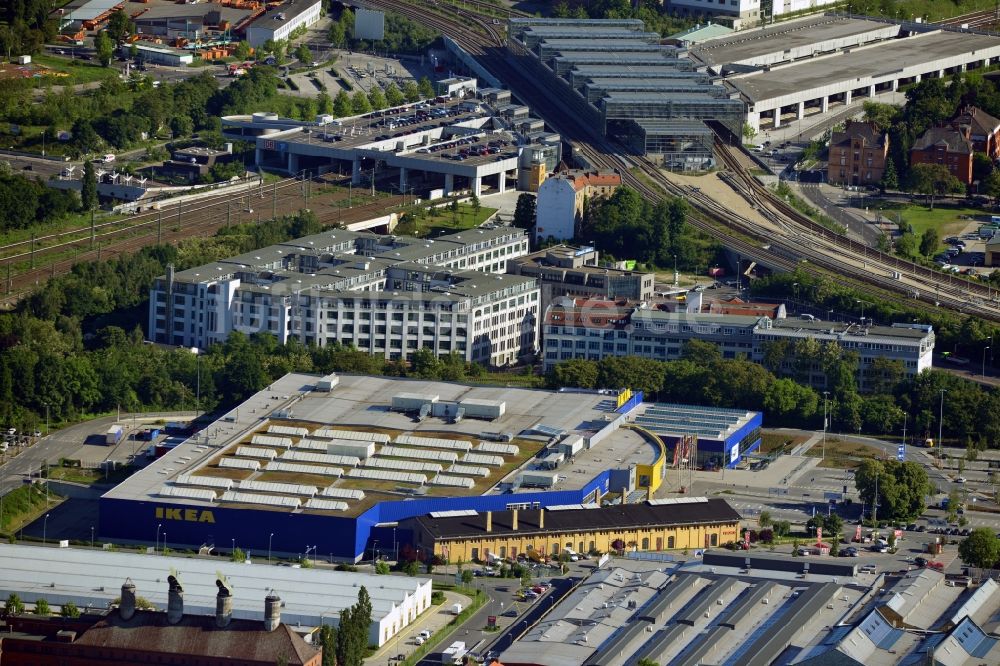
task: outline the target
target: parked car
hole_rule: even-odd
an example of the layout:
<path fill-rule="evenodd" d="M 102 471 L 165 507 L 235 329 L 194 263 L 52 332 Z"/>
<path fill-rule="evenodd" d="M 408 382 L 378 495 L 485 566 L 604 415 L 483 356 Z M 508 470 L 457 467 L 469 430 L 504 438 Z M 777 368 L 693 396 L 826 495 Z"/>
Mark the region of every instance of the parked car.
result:
<path fill-rule="evenodd" d="M 914 564 L 919 567 L 923 568 L 927 567 L 929 562 L 926 558 L 920 557 L 916 557 L 914 560 Z"/>

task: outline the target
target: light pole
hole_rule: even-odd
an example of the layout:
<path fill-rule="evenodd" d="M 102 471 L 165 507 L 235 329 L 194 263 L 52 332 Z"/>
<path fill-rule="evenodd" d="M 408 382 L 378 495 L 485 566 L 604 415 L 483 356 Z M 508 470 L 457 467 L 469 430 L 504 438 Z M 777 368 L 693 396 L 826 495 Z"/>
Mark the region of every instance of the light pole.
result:
<path fill-rule="evenodd" d="M 231 550 L 231 559 L 235 553 L 235 538 L 230 539 L 232 543 Z"/>
<path fill-rule="evenodd" d="M 161 549 L 161 555 L 165 555 L 166 546 L 167 534 L 164 530 L 163 535 L 163 537 Z"/>
<path fill-rule="evenodd" d="M 824 391 L 824 412 L 822 454 L 822 459 L 825 460 L 825 453 L 826 435 L 828 428 L 828 397 L 829 391 Z"/>
<path fill-rule="evenodd" d="M 679 285 L 679 276 L 677 264 L 677 255 L 673 253 L 674 267 L 674 285 L 675 287 Z"/>
<path fill-rule="evenodd" d="M 983 349 L 982 366 L 982 377 L 985 378 L 985 370 L 986 356 L 986 352 L 991 349 L 991 346 L 987 346 Z"/>
<path fill-rule="evenodd" d="M 943 426 L 943 405 L 944 395 L 947 389 L 941 389 L 940 392 L 939 422 L 939 433 L 938 442 L 939 452 L 943 446 L 942 438 Z"/>
<path fill-rule="evenodd" d="M 46 426 L 45 435 L 47 436 L 49 432 L 50 424 L 49 413 L 50 404 L 47 402 L 45 402 L 44 405 L 46 409 Z"/>
<path fill-rule="evenodd" d="M 91 534 L 91 544 L 92 550 L 94 547 L 94 526 L 90 526 Z"/>
<path fill-rule="evenodd" d="M 372 563 L 373 569 L 374 569 L 376 561 L 376 549 L 378 544 L 378 540 L 374 540 L 373 542 L 372 555 Z"/>
<path fill-rule="evenodd" d="M 393 561 L 398 563 L 398 552 L 396 536 L 396 527 L 393 527 L 393 547 L 394 557 Z"/>
<path fill-rule="evenodd" d="M 162 524 L 158 524 L 157 527 L 156 541 L 154 547 L 154 555 L 159 546 L 159 538 L 160 530 L 162 526 Z"/>
<path fill-rule="evenodd" d="M 47 544 L 47 521 L 50 514 L 46 514 L 43 523 L 43 545 Z"/>
<path fill-rule="evenodd" d="M 268 563 L 270 564 L 271 560 L 272 546 L 272 542 L 274 534 L 275 533 L 270 533 L 269 537 L 268 554 Z"/>

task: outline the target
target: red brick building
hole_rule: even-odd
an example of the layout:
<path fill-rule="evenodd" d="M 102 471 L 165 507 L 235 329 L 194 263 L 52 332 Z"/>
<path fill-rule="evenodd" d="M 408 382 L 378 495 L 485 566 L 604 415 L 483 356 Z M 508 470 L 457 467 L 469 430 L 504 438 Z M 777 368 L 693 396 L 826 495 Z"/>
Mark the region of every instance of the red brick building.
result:
<path fill-rule="evenodd" d="M 828 183 L 835 185 L 878 185 L 881 181 L 885 170 L 889 147 L 888 135 L 872 123 L 848 121 L 843 132 L 834 132 L 831 138 L 829 150 Z"/>
<path fill-rule="evenodd" d="M 915 142 L 911 150 L 911 167 L 918 164 L 939 164 L 945 166 L 952 175 L 967 185 L 972 184 L 972 170 L 974 149 L 967 128 L 949 127 L 930 128 Z"/>
<path fill-rule="evenodd" d="M 280 622 L 280 599 L 270 595 L 265 601 L 265 617 L 264 621 L 233 619 L 230 592 L 223 585 L 219 585 L 216 617 L 183 614 L 183 590 L 171 575 L 171 596 L 167 612 L 135 609 L 135 588 L 128 580 L 122 589 L 122 602 L 118 608 L 101 615 L 91 615 L 72 620 L 57 617 L 17 616 L 7 618 L 5 631 L 0 634 L 0 666 L 92 666 L 153 664 L 183 666 L 272 666 L 281 662 L 290 666 L 321 666 L 322 652 Z"/>
<path fill-rule="evenodd" d="M 964 133 L 971 141 L 974 152 L 982 152 L 994 160 L 1000 158 L 1000 121 L 977 107 L 971 105 L 964 107 L 950 124 L 957 129 L 964 129 Z"/>

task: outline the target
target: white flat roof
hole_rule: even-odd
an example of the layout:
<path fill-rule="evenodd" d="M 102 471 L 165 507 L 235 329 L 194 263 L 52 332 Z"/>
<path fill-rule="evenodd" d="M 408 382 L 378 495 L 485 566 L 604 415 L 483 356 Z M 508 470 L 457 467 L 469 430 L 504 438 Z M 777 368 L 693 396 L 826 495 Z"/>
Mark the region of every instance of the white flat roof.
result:
<path fill-rule="evenodd" d="M 110 602 L 120 596 L 122 585 L 127 577 L 136 585 L 136 593 L 163 611 L 167 606 L 167 576 L 175 569 L 184 589 L 184 612 L 196 615 L 215 615 L 218 571 L 226 576 L 232 588 L 234 618 L 262 620 L 265 596 L 272 590 L 283 600 L 282 619 L 284 623 L 318 626 L 324 618 L 337 617 L 340 610 L 354 604 L 361 585 L 365 586 L 371 597 L 374 621 L 378 621 L 423 586 L 430 586 L 430 579 L 287 567 L 236 563 L 219 558 L 174 557 L 110 551 L 0 544 L 0 593 L 4 598 L 15 592 L 27 603 L 43 597 L 53 606 L 71 600 L 80 607 L 106 608 Z"/>

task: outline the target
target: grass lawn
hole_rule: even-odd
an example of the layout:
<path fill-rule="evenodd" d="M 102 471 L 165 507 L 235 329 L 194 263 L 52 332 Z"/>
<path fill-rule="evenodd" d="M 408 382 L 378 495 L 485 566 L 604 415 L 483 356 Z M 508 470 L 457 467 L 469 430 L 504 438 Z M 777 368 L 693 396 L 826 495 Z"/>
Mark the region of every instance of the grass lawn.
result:
<path fill-rule="evenodd" d="M 41 65 L 56 71 L 69 74 L 65 77 L 60 76 L 52 77 L 55 85 L 73 85 L 93 82 L 115 77 L 119 75 L 118 70 L 112 67 L 103 67 L 95 60 L 88 61 L 71 59 L 42 54 L 32 56 L 32 62 Z"/>
<path fill-rule="evenodd" d="M 941 240 L 952 235 L 959 235 L 966 226 L 974 222 L 978 223 L 986 221 L 986 213 L 980 209 L 971 207 L 946 205 L 936 202 L 933 210 L 922 204 L 891 205 L 895 202 L 878 202 L 873 205 L 872 209 L 881 208 L 884 216 L 894 220 L 898 212 L 903 221 L 912 225 L 915 235 L 919 238 L 926 229 L 933 228 L 937 230 Z M 941 242 L 938 247 L 943 248 L 945 244 Z"/>
<path fill-rule="evenodd" d="M 132 474 L 132 470 L 126 467 L 115 470 L 105 475 L 103 471 L 94 469 L 86 469 L 74 467 L 53 467 L 48 468 L 47 475 L 50 480 L 63 481 L 88 485 L 103 483 L 111 484 L 120 482 Z"/>
<path fill-rule="evenodd" d="M 59 504 L 63 498 L 50 492 L 47 494 L 45 488 L 39 484 L 30 484 L 16 488 L 5 495 L 0 516 L 0 529 L 14 533 L 23 526 L 29 524 L 54 506 Z"/>
<path fill-rule="evenodd" d="M 402 235 L 410 235 L 418 237 L 433 237 L 439 235 L 452 233 L 475 227 L 481 224 L 496 212 L 496 209 L 483 206 L 477 211 L 469 204 L 460 204 L 457 211 L 453 212 L 449 207 L 427 209 L 426 215 L 418 219 L 408 216 L 395 228 L 395 233 Z"/>
<path fill-rule="evenodd" d="M 762 433 L 762 442 L 758 452 L 762 454 L 782 454 L 787 453 L 800 444 L 807 440 L 807 436 L 792 436 L 784 433 L 768 432 Z"/>
<path fill-rule="evenodd" d="M 883 457 L 882 451 L 866 445 L 842 441 L 828 436 L 825 448 L 826 457 L 817 466 L 829 468 L 852 469 L 859 467 L 864 459 L 879 459 Z M 806 455 L 812 457 L 823 457 L 824 448 L 820 442 L 810 448 Z"/>

